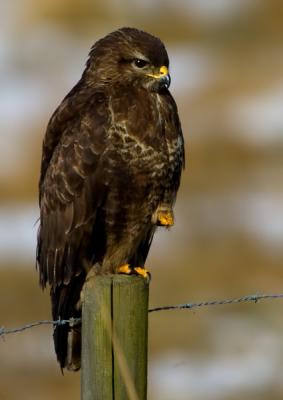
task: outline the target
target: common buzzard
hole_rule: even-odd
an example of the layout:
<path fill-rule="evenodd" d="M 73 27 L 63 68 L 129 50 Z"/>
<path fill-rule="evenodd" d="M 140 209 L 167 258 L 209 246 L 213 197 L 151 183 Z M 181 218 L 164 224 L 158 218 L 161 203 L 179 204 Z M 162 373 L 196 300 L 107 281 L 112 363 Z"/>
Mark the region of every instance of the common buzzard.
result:
<path fill-rule="evenodd" d="M 95 43 L 90 52 L 86 67 L 80 80 L 64 99 L 52 116 L 48 124 L 43 144 L 39 189 L 40 223 L 38 234 L 37 257 L 41 286 L 50 285 L 53 319 L 79 318 L 81 314 L 80 293 L 89 271 L 103 274 L 120 272 L 146 274 L 144 266 L 157 225 L 168 226 L 173 224 L 173 206 L 179 186 L 181 173 L 184 162 L 184 149 L 182 132 L 176 105 L 168 89 L 170 83 L 168 55 L 162 42 L 154 36 L 134 28 L 123 28 L 109 34 Z M 54 332 L 55 350 L 61 367 L 75 370 L 80 367 L 80 327 L 56 326 Z"/>

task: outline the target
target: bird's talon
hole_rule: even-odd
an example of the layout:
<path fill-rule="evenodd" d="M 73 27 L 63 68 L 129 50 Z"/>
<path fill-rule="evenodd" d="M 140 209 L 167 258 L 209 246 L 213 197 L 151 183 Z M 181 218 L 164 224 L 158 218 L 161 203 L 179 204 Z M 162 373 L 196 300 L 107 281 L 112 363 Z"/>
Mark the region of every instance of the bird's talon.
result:
<path fill-rule="evenodd" d="M 132 273 L 132 269 L 130 268 L 129 264 L 125 264 L 121 266 L 120 266 L 117 271 L 119 272 L 117 273 L 124 274 L 128 274 L 128 275 Z"/>
<path fill-rule="evenodd" d="M 140 267 L 136 267 L 135 269 L 134 267 L 134 270 L 136 274 L 141 276 L 146 279 L 150 280 L 151 276 L 150 277 L 150 272 L 144 268 Z"/>

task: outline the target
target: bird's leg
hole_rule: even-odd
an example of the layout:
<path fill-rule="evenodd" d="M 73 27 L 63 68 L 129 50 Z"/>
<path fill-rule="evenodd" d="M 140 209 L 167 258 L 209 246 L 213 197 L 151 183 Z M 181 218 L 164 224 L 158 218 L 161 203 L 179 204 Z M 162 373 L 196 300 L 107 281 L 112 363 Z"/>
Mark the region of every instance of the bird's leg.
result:
<path fill-rule="evenodd" d="M 152 218 L 152 222 L 157 225 L 160 226 L 170 227 L 171 226 L 174 224 L 174 217 L 172 207 L 171 207 L 168 205 L 159 205 Z"/>
<path fill-rule="evenodd" d="M 163 212 L 159 212 L 157 219 L 157 221 L 160 226 L 164 226 L 168 227 L 173 225 L 174 223 L 173 213 L 170 211 L 165 212 L 161 211 Z"/>

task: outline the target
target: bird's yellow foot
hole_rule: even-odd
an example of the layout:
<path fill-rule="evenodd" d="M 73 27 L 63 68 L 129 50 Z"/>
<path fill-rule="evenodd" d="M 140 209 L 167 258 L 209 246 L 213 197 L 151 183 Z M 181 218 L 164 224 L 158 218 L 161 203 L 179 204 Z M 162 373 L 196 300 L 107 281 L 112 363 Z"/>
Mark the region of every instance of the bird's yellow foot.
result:
<path fill-rule="evenodd" d="M 161 226 L 164 226 L 168 227 L 173 225 L 174 223 L 174 219 L 173 212 L 170 210 L 159 210 L 157 214 L 157 224 Z"/>
<path fill-rule="evenodd" d="M 135 274 L 141 276 L 149 281 L 151 277 L 149 271 L 142 267 L 140 267 L 130 268 L 129 264 L 124 264 L 117 269 L 117 273 L 131 275 L 131 274 Z"/>
<path fill-rule="evenodd" d="M 149 271 L 144 268 L 140 267 L 136 267 L 135 269 L 134 267 L 134 272 L 138 275 L 139 275 L 148 280 L 150 280 L 151 277 Z"/>
<path fill-rule="evenodd" d="M 125 274 L 130 274 L 132 273 L 132 269 L 130 268 L 129 264 L 125 264 L 121 266 L 120 266 L 117 271 L 118 273 Z"/>

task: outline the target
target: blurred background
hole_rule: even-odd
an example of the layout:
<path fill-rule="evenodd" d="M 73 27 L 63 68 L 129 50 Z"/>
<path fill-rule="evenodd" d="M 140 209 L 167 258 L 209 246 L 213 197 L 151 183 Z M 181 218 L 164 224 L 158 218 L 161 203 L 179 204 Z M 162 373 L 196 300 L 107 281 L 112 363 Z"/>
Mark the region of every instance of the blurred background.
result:
<path fill-rule="evenodd" d="M 172 91 L 178 105 L 186 142 L 187 162 L 176 207 L 176 226 L 169 231 L 161 231 L 156 235 L 148 261 L 152 276 L 150 305 L 154 306 L 223 298 L 266 292 L 283 292 L 283 50 L 283 2 L 275 0 L 153 0 L 91 0 L 40 0 L 1 0 L 0 8 L 0 325 L 11 327 L 50 317 L 49 294 L 39 289 L 35 268 L 36 222 L 38 217 L 37 192 L 42 141 L 49 116 L 80 77 L 91 45 L 103 35 L 124 25 L 138 27 L 160 37 L 166 44 L 171 61 Z M 283 326 L 281 301 L 267 301 L 256 304 L 247 304 L 200 309 L 193 311 L 169 311 L 150 314 L 149 351 L 149 400 L 254 400 L 275 400 L 283 398 Z M 80 399 L 80 374 L 61 374 L 54 355 L 51 327 L 44 326 L 6 337 L 0 344 L 0 400 L 29 399 Z"/>

